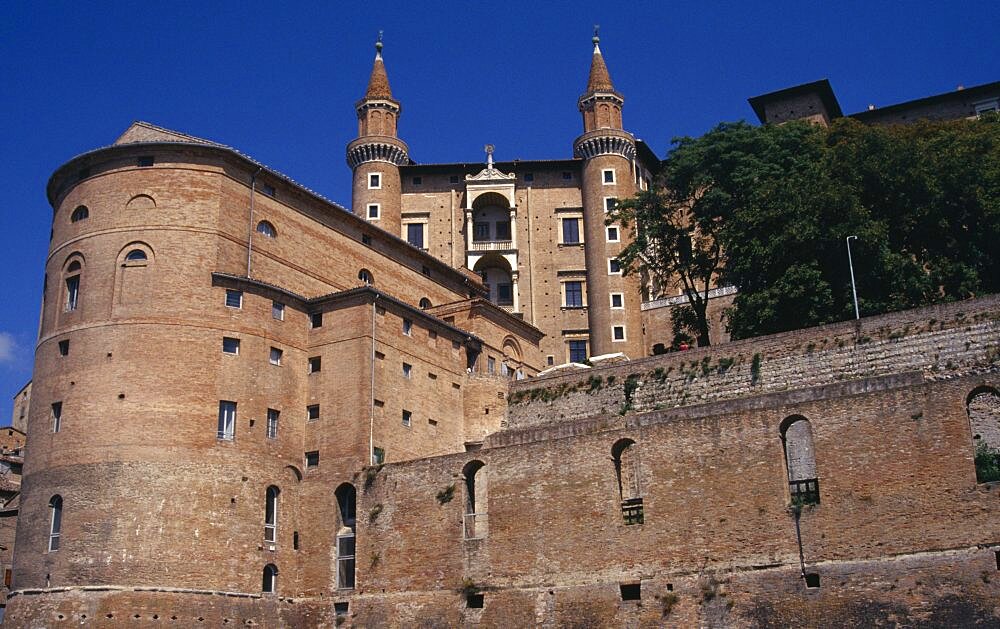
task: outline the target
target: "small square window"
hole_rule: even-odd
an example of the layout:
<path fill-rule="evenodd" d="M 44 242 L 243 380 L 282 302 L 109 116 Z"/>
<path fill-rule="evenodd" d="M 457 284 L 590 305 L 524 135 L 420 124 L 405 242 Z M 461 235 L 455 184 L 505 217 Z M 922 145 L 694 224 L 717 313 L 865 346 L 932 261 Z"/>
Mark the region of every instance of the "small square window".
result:
<path fill-rule="evenodd" d="M 474 609 L 482 609 L 484 606 L 484 594 L 478 593 L 466 593 L 466 600 L 467 608 Z"/>
<path fill-rule="evenodd" d="M 524 181 L 527 182 L 532 182 L 534 181 L 534 177 L 533 173 L 525 173 L 523 177 Z"/>
<path fill-rule="evenodd" d="M 628 600 L 641 600 L 641 584 L 637 583 L 631 584 L 620 584 L 620 590 L 621 600 L 625 601 Z"/>
<path fill-rule="evenodd" d="M 280 366 L 283 352 L 280 348 L 270 347 L 269 360 L 270 364 Z"/>
<path fill-rule="evenodd" d="M 563 171 L 562 174 L 562 179 L 565 180 L 571 180 L 572 178 L 572 172 L 568 171 Z"/>
<path fill-rule="evenodd" d="M 227 354 L 238 355 L 240 346 L 240 339 L 232 337 L 223 337 L 222 344 L 222 351 Z"/>
<path fill-rule="evenodd" d="M 421 270 L 422 274 L 429 277 L 431 275 L 431 271 L 429 267 L 425 265 L 423 265 Z"/>
<path fill-rule="evenodd" d="M 368 179 L 368 189 L 379 189 L 382 187 L 381 182 L 381 177 L 380 173 L 370 173 Z"/>
<path fill-rule="evenodd" d="M 618 199 L 614 197 L 604 197 L 604 211 L 608 212 L 616 208 L 618 204 Z"/>
<path fill-rule="evenodd" d="M 319 451 L 311 451 L 305 453 L 305 463 L 307 469 L 312 469 L 318 467 L 319 463 Z"/>
<path fill-rule="evenodd" d="M 285 304 L 277 301 L 272 301 L 272 318 L 276 320 L 283 321 L 284 319 L 285 308 Z"/>
<path fill-rule="evenodd" d="M 310 357 L 308 360 L 308 373 L 315 373 L 321 371 L 321 357 L 318 356 L 314 357 Z"/>
<path fill-rule="evenodd" d="M 607 226 L 607 242 L 620 242 L 619 228 L 616 226 Z"/>
<path fill-rule="evenodd" d="M 451 184 L 455 184 L 459 183 L 459 178 L 457 175 L 453 175 L 449 177 L 449 181 Z"/>
<path fill-rule="evenodd" d="M 609 275 L 621 275 L 621 269 L 620 262 L 615 258 L 608 258 L 608 271 Z"/>
<path fill-rule="evenodd" d="M 612 327 L 613 337 L 613 341 L 626 341 L 625 326 L 616 325 Z"/>
<path fill-rule="evenodd" d="M 404 318 L 402 324 L 402 331 L 404 335 L 410 336 L 412 332 L 412 321 Z"/>
<path fill-rule="evenodd" d="M 412 184 L 416 186 L 422 185 L 422 177 L 418 176 L 416 176 L 412 178 Z"/>
<path fill-rule="evenodd" d="M 407 427 L 411 426 L 412 415 L 411 411 L 403 410 L 402 413 L 402 425 Z"/>
<path fill-rule="evenodd" d="M 225 306 L 233 308 L 242 308 L 243 294 L 241 290 L 227 289 L 226 292 Z"/>
<path fill-rule="evenodd" d="M 267 196 L 274 197 L 276 192 L 274 187 L 265 183 L 261 183 L 258 187 L 259 191 L 263 194 Z"/>
<path fill-rule="evenodd" d="M 367 216 L 369 220 L 376 220 L 380 218 L 380 204 L 368 204 Z"/>
<path fill-rule="evenodd" d="M 615 184 L 615 171 L 612 169 L 606 169 L 602 171 L 602 180 L 603 184 Z"/>
<path fill-rule="evenodd" d="M 361 239 L 363 244 L 366 245 L 370 246 L 372 243 L 372 239 L 370 235 L 368 234 L 362 234 L 362 235 Z"/>
<path fill-rule="evenodd" d="M 69 352 L 70 341 L 67 338 L 58 342 L 58 350 L 60 356 L 67 356 Z"/>
<path fill-rule="evenodd" d="M 318 420 L 320 416 L 320 405 L 316 404 L 312 405 L 307 405 L 307 421 L 313 421 Z"/>
<path fill-rule="evenodd" d="M 374 446 L 372 452 L 372 463 L 375 465 L 380 465 L 385 463 L 386 459 L 386 453 L 384 448 L 378 446 Z"/>
<path fill-rule="evenodd" d="M 549 367 L 550 366 L 554 365 L 554 356 L 549 354 L 546 358 L 546 363 Z"/>
<path fill-rule="evenodd" d="M 404 378 L 408 379 L 412 379 L 412 365 L 403 362 L 402 367 L 402 373 Z"/>
<path fill-rule="evenodd" d="M 323 323 L 323 315 L 322 311 L 317 313 L 313 313 L 310 318 L 310 323 L 312 328 L 317 328 L 322 327 Z"/>
<path fill-rule="evenodd" d="M 154 165 L 155 161 L 154 156 L 140 156 L 137 160 L 138 167 L 150 167 Z"/>
<path fill-rule="evenodd" d="M 623 293 L 611 293 L 610 296 L 611 309 L 624 309 L 623 300 Z"/>

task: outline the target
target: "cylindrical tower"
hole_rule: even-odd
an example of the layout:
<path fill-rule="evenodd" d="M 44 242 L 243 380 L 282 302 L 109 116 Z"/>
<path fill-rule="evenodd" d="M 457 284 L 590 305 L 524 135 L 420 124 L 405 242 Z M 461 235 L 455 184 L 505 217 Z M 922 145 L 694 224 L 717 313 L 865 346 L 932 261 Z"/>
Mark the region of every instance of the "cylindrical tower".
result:
<path fill-rule="evenodd" d="M 379 40 L 376 44 L 376 56 L 367 89 L 364 98 L 357 103 L 356 108 L 359 125 L 358 137 L 347 146 L 347 161 L 353 172 L 352 211 L 358 215 L 396 236 L 401 236 L 401 185 L 399 167 L 409 162 L 407 145 L 397 137 L 397 124 L 401 109 L 400 103 L 393 99 L 381 52 L 383 43 Z"/>
<path fill-rule="evenodd" d="M 630 237 L 618 226 L 606 226 L 607 211 L 619 200 L 635 194 L 634 163 L 636 149 L 634 137 L 622 128 L 623 96 L 614 89 L 595 33 L 593 54 L 587 90 L 579 99 L 578 106 L 583 116 L 584 133 L 574 141 L 574 155 L 583 159 L 582 178 L 582 192 L 585 238 L 585 257 L 587 269 L 588 321 L 590 332 L 590 355 L 624 352 L 631 358 L 643 357 L 640 282 L 637 275 L 623 276 L 617 264 L 617 257 Z"/>

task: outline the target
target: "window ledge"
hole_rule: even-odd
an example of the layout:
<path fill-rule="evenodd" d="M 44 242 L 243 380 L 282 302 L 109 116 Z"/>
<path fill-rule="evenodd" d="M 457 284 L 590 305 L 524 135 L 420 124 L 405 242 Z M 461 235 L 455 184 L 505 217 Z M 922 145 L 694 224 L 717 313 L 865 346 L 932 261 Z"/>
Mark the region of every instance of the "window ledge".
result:
<path fill-rule="evenodd" d="M 565 305 L 560 308 L 563 311 L 585 311 L 589 308 L 587 305 L 579 306 L 567 306 Z"/>
<path fill-rule="evenodd" d="M 582 248 L 585 244 L 583 241 L 575 243 L 564 243 L 562 242 L 556 244 L 560 248 Z"/>

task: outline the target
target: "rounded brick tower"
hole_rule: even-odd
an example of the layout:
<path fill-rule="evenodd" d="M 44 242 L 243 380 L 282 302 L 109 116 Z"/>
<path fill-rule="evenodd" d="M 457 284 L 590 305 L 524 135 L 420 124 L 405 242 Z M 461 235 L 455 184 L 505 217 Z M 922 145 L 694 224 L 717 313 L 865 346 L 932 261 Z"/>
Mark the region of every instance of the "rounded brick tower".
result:
<path fill-rule="evenodd" d="M 364 98 L 355 105 L 359 124 L 358 138 L 347 145 L 347 161 L 353 172 L 352 211 L 358 215 L 396 236 L 400 236 L 401 224 L 401 181 L 398 167 L 409 162 L 407 145 L 397 137 L 397 123 L 401 110 L 400 103 L 393 98 L 382 56 L 381 34 L 376 44 L 376 54 L 372 71 Z"/>
<path fill-rule="evenodd" d="M 583 159 L 582 184 L 588 300 L 588 322 L 590 330 L 590 355 L 623 352 L 633 359 L 643 356 L 640 285 L 636 275 L 623 276 L 616 268 L 615 259 L 626 243 L 627 234 L 617 229 L 617 239 L 611 237 L 605 223 L 607 211 L 618 199 L 630 197 L 635 193 L 634 162 L 636 151 L 634 137 L 622 128 L 622 107 L 624 99 L 614 88 L 595 33 L 593 55 L 586 92 L 578 99 L 578 107 L 583 117 L 584 133 L 574 141 L 574 155 Z"/>

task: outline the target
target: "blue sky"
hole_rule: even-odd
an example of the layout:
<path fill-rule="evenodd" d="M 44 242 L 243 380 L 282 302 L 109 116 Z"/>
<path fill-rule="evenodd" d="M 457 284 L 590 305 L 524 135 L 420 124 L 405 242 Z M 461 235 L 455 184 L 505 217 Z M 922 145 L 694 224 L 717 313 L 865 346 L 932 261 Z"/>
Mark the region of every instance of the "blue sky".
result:
<path fill-rule="evenodd" d="M 493 142 L 498 160 L 566 158 L 582 126 L 575 104 L 587 81 L 593 23 L 601 24 L 601 45 L 616 86 L 625 96 L 625 126 L 663 156 L 675 136 L 701 134 L 721 120 L 754 119 L 747 97 L 826 77 L 847 113 L 1000 79 L 1000 3 L 876 1 L 839 3 L 647 2 L 329 2 L 308 4 L 263 2 L 33 2 L 12 0 L 0 7 L 0 150 L 4 204 L 0 217 L 4 277 L 0 321 L 0 424 L 10 417 L 11 398 L 31 374 L 51 211 L 43 194 L 49 174 L 74 155 L 110 143 L 137 118 L 234 146 L 343 205 L 350 202 L 350 172 L 344 161 L 345 146 L 357 133 L 353 104 L 362 95 L 370 69 L 376 32 L 385 30 L 385 58 L 394 94 L 404 107 L 399 129 L 413 159 L 421 163 L 483 160 L 482 145 Z"/>

